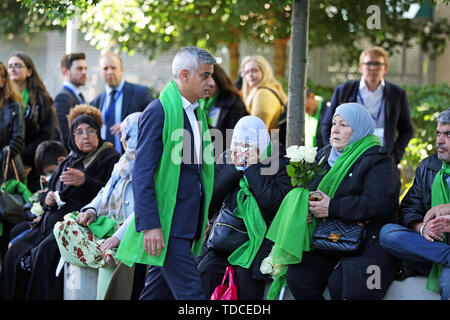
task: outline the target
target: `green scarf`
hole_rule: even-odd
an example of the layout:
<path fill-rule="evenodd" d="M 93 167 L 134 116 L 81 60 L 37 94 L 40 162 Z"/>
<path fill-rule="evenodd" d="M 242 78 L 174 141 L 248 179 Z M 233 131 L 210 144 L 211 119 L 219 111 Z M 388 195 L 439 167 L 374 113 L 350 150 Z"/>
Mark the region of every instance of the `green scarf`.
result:
<path fill-rule="evenodd" d="M 447 162 L 443 161 L 442 167 L 436 175 L 434 179 L 432 187 L 431 204 L 432 207 L 442 204 L 446 204 L 450 203 L 449 186 L 443 174 L 450 175 L 450 167 Z M 440 294 L 440 279 L 443 268 L 443 265 L 435 263 L 433 263 L 432 268 L 430 272 L 426 286 L 427 289 L 435 292 Z M 446 243 L 448 239 L 448 235 L 446 232 L 444 235 L 444 243 Z"/>
<path fill-rule="evenodd" d="M 25 88 L 22 92 L 22 96 L 24 104 L 24 115 L 29 105 L 29 92 L 26 86 Z"/>
<path fill-rule="evenodd" d="M 280 207 L 267 233 L 266 237 L 274 242 L 273 255 L 273 263 L 286 265 L 282 271 L 274 280 L 268 294 L 268 299 L 275 299 L 278 295 L 282 287 L 286 286 L 286 279 L 287 265 L 301 262 L 303 251 L 309 251 L 313 233 L 316 226 L 316 220 L 309 224 L 307 222 L 309 199 L 309 190 L 301 188 L 295 188 L 287 194 Z M 353 165 L 361 156 L 365 152 L 369 149 L 380 144 L 380 139 L 372 134 L 345 147 L 342 154 L 336 161 L 332 167 L 320 182 L 317 189 L 322 191 L 332 199 L 336 191 L 349 170 Z"/>
<path fill-rule="evenodd" d="M 318 108 L 314 116 L 308 115 L 310 114 L 305 113 L 305 138 L 306 142 L 310 142 L 313 147 L 317 146 L 317 138 L 316 140 L 317 132 L 317 127 L 319 123 L 319 120 L 323 103 L 323 100 L 319 100 L 318 103 Z"/>
<path fill-rule="evenodd" d="M 183 138 L 184 120 L 181 94 L 173 79 L 162 91 L 159 98 L 163 106 L 165 118 L 162 135 L 163 149 L 160 162 L 155 174 L 155 186 L 159 217 L 166 247 L 162 249 L 160 256 L 152 257 L 145 250 L 143 244 L 143 232 L 136 232 L 134 217 L 132 218 L 117 251 L 116 258 L 131 267 L 135 263 L 147 264 L 159 266 L 163 266 L 167 250 L 173 214 L 175 208 L 181 165 L 182 142 Z M 203 141 L 203 159 L 201 175 L 201 179 L 204 190 L 204 216 L 200 239 L 193 242 L 192 251 L 195 256 L 200 255 L 204 232 L 207 221 L 207 216 L 212 194 L 214 175 L 214 162 L 213 149 L 205 116 L 201 109 L 197 107 L 196 114 L 201 126 Z"/>
<path fill-rule="evenodd" d="M 209 117 L 209 112 L 212 106 L 214 106 L 216 102 L 217 98 L 219 94 L 219 90 L 217 90 L 214 95 L 210 97 L 207 99 L 203 99 L 199 100 L 199 105 L 201 109 L 207 118 L 207 122 L 211 127 L 213 123 L 213 119 Z"/>
<path fill-rule="evenodd" d="M 102 215 L 101 215 L 93 222 L 88 225 L 87 226 L 98 239 L 104 239 L 111 237 L 115 232 L 116 231 L 118 226 L 117 221 L 112 218 Z M 76 221 L 79 212 L 71 212 L 70 217 Z"/>

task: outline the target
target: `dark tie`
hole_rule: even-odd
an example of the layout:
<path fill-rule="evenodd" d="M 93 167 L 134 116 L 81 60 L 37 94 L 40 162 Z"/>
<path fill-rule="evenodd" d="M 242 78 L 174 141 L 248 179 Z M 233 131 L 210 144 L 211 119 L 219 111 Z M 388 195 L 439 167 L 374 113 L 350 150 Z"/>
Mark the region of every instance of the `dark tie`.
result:
<path fill-rule="evenodd" d="M 79 96 L 79 98 L 81 103 L 84 104 L 86 103 L 86 101 L 82 93 L 80 91 Z"/>
<path fill-rule="evenodd" d="M 115 100 L 114 98 L 117 91 L 114 88 L 110 93 L 109 99 L 109 103 L 105 116 L 106 122 L 105 120 L 106 126 L 106 140 L 114 144 L 115 142 L 114 136 L 110 133 L 110 129 L 115 123 Z"/>

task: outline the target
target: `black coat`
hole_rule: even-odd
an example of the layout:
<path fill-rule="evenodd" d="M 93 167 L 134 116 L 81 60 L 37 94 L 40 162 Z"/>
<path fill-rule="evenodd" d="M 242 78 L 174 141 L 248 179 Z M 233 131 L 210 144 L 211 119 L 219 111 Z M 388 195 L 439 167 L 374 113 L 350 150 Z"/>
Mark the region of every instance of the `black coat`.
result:
<path fill-rule="evenodd" d="M 22 149 L 24 145 L 25 130 L 22 107 L 18 102 L 7 102 L 0 109 L 0 156 L 1 174 L 0 181 L 3 180 L 4 167 L 6 162 L 7 152 L 4 148 L 9 145 L 10 151 L 10 159 L 14 158 Z M 13 178 L 10 175 L 6 178 Z"/>
<path fill-rule="evenodd" d="M 385 120 L 385 134 L 386 149 L 394 156 L 394 160 L 399 163 L 411 138 L 413 137 L 414 133 L 406 91 L 395 84 L 385 80 L 384 97 L 385 95 L 385 106 L 384 110 Z M 335 89 L 330 105 L 327 109 L 325 117 L 322 126 L 323 141 L 325 145 L 329 143 L 330 134 L 332 123 L 332 118 L 336 109 L 340 104 L 348 102 L 356 102 L 360 80 L 350 80 Z"/>
<path fill-rule="evenodd" d="M 414 181 L 412 186 L 408 191 L 401 203 L 399 213 L 400 223 L 405 226 L 410 227 L 412 223 L 422 222 L 425 215 L 431 207 L 431 192 L 434 179 L 436 175 L 442 166 L 442 162 L 436 154 L 428 157 L 422 161 L 420 163 L 416 170 Z"/>
<path fill-rule="evenodd" d="M 222 141 L 222 146 L 216 145 L 221 139 L 217 140 L 214 134 L 210 135 L 214 144 L 217 155 L 220 155 L 224 151 L 230 147 L 231 139 L 231 133 L 229 137 L 229 141 L 227 141 L 227 137 L 226 133 L 228 128 L 230 134 L 239 120 L 239 119 L 249 114 L 245 111 L 245 105 L 242 101 L 239 96 L 233 95 L 223 95 L 219 94 L 215 103 L 215 107 L 217 107 L 221 109 L 217 124 L 214 128 L 219 130 L 223 138 Z"/>
<path fill-rule="evenodd" d="M 99 153 L 89 166 L 84 171 L 87 181 L 81 186 L 67 188 L 62 200 L 67 203 L 59 209 L 57 207 L 47 210 L 38 224 L 22 238 L 16 241 L 8 251 L 3 262 L 0 280 L 0 298 L 5 299 L 14 299 L 18 289 L 16 282 L 24 289 L 27 299 L 62 299 L 62 276 L 55 278 L 55 272 L 60 256 L 56 242 L 53 235 L 53 228 L 56 222 L 61 221 L 66 214 L 80 209 L 91 201 L 109 179 L 115 164 L 119 159 L 119 153 L 111 146 Z M 21 271 L 22 278 L 16 277 L 16 272 L 20 258 L 31 253 L 31 274 L 24 276 Z M 55 191 L 56 182 L 61 172 L 57 169 L 51 179 L 48 189 Z M 41 204 L 45 200 L 46 192 L 41 197 Z"/>
<path fill-rule="evenodd" d="M 261 168 L 270 166 L 267 164 L 255 164 L 244 171 L 248 181 L 250 189 L 258 204 L 259 207 L 268 229 L 285 196 L 292 189 L 290 177 L 287 175 L 286 166 L 290 161 L 286 158 L 281 156 L 279 159 L 272 160 L 278 165 L 278 170 L 276 174 L 272 175 L 265 175 L 261 174 Z M 224 205 L 232 211 L 237 207 L 236 201 L 237 195 L 240 189 L 239 182 L 242 177 L 242 171 L 237 171 L 231 161 L 230 154 L 228 151 L 222 159 L 224 164 L 216 164 L 215 169 L 215 177 L 213 194 L 210 206 L 211 217 L 211 226 L 220 208 Z M 227 256 L 220 255 L 206 248 L 205 243 L 199 265 L 199 272 L 210 272 L 223 274 L 228 263 Z M 262 261 L 270 252 L 273 243 L 269 240 L 265 239 L 252 264 L 250 267 L 255 279 L 261 278 L 259 271 L 259 267 Z"/>

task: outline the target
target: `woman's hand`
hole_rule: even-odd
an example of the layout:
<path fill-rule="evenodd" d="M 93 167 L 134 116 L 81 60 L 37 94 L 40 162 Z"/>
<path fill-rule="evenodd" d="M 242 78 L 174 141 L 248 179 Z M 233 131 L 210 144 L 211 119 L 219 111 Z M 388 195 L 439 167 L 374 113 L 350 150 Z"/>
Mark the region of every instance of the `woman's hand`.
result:
<path fill-rule="evenodd" d="M 79 186 L 83 185 L 86 179 L 85 174 L 81 171 L 77 169 L 72 168 L 68 168 L 63 172 L 60 177 L 60 181 L 67 185 L 75 186 Z"/>
<path fill-rule="evenodd" d="M 328 211 L 331 198 L 320 190 L 317 191 L 320 192 L 322 196 L 322 200 L 318 201 L 309 201 L 309 212 L 317 218 L 325 218 L 329 216 L 329 212 Z"/>
<path fill-rule="evenodd" d="M 54 207 L 57 203 L 56 201 L 56 197 L 53 191 L 51 191 L 47 193 L 44 203 L 48 206 L 50 207 Z"/>
<path fill-rule="evenodd" d="M 78 214 L 77 217 L 77 223 L 83 226 L 86 226 L 95 221 L 95 213 L 91 210 L 89 210 Z"/>
<path fill-rule="evenodd" d="M 101 245 L 100 250 L 103 256 L 106 257 L 106 252 L 111 249 L 116 248 L 119 246 L 120 242 L 120 240 L 113 236 L 112 236 L 109 238 Z"/>
<path fill-rule="evenodd" d="M 249 167 L 252 165 L 257 164 L 260 160 L 259 151 L 257 147 L 251 147 L 245 154 L 246 161 L 247 163 L 247 167 Z"/>

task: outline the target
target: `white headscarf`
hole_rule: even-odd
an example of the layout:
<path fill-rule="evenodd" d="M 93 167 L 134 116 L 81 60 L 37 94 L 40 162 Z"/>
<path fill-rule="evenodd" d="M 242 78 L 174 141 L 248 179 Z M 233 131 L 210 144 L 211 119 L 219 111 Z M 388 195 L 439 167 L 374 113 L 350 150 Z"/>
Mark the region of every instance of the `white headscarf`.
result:
<path fill-rule="evenodd" d="M 258 148 L 260 154 L 265 152 L 270 142 L 270 136 L 266 127 L 263 121 L 259 117 L 253 116 L 244 116 L 237 122 L 234 128 L 233 133 L 231 144 L 231 152 L 235 147 L 236 143 L 244 143 Z"/>

